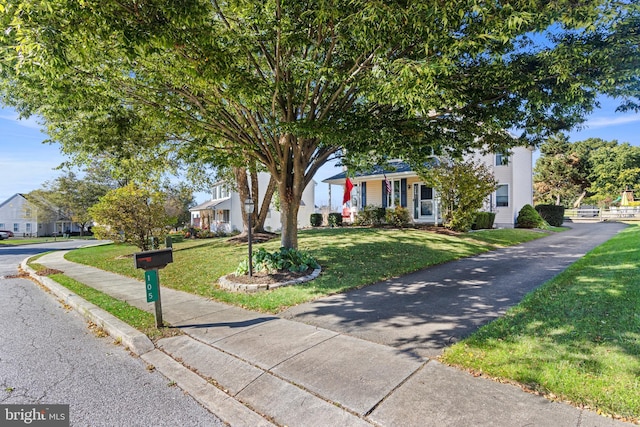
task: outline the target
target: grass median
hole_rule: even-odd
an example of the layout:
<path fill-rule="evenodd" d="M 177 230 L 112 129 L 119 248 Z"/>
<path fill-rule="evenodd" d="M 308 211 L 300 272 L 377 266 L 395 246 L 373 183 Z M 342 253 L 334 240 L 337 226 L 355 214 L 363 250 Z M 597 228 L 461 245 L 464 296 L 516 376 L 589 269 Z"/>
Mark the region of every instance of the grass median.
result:
<path fill-rule="evenodd" d="M 114 316 L 148 336 L 150 339 L 155 340 L 169 336 L 173 336 L 179 334 L 179 330 L 171 328 L 156 328 L 155 315 L 132 306 L 126 302 L 119 300 L 75 280 L 61 273 L 52 272 L 52 274 L 46 274 L 49 278 L 70 290 L 82 298 L 108 312 Z M 51 269 L 49 269 L 35 261 L 44 254 L 30 259 L 28 265 L 37 272 L 44 272 Z"/>
<path fill-rule="evenodd" d="M 446 350 L 442 357 L 444 362 L 497 378 L 515 381 L 534 391 L 544 394 L 553 399 L 570 401 L 598 412 L 637 422 L 640 418 L 640 254 L 640 225 L 633 225 L 602 245 L 594 249 L 563 272 L 529 295 L 517 306 L 509 310 L 505 316 L 487 325 L 468 338 Z"/>
<path fill-rule="evenodd" d="M 299 285 L 280 288 L 270 291 L 250 294 L 230 292 L 216 287 L 218 278 L 234 271 L 241 260 L 247 257 L 247 245 L 230 244 L 226 239 L 192 240 L 174 244 L 174 262 L 161 271 L 161 285 L 258 311 L 276 313 L 288 307 L 324 296 L 362 287 L 388 278 L 403 275 L 433 265 L 538 238 L 546 233 L 532 230 L 489 230 L 451 235 L 415 229 L 326 228 L 301 230 L 299 234 L 299 249 L 309 252 L 322 266 L 322 274 L 315 280 Z M 67 259 L 143 280 L 144 272 L 135 269 L 131 255 L 138 249 L 125 245 L 107 245 L 76 250 L 66 254 Z M 262 247 L 270 251 L 279 249 L 279 240 L 275 239 L 268 242 L 254 245 L 255 250 Z"/>

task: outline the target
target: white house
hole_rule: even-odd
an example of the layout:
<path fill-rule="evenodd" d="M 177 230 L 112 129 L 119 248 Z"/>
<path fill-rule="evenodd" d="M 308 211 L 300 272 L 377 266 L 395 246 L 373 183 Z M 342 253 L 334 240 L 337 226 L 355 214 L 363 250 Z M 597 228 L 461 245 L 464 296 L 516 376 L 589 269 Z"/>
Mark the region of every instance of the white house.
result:
<path fill-rule="evenodd" d="M 212 189 L 210 200 L 190 209 L 191 215 L 191 226 L 215 231 L 219 230 L 227 232 L 236 231 L 241 231 L 243 227 L 242 212 L 244 208 L 244 201 L 241 201 L 238 193 L 229 189 L 228 185 L 223 182 L 217 182 Z M 312 180 L 310 184 L 304 189 L 298 216 L 298 227 L 310 227 L 310 216 L 314 211 L 315 187 L 316 183 Z M 277 231 L 281 229 L 281 215 L 274 205 L 273 199 L 265 223 L 265 230 L 270 231 Z M 259 195 L 258 200 L 254 200 L 257 211 L 261 206 L 270 177 L 268 173 L 262 172 L 258 174 Z"/>
<path fill-rule="evenodd" d="M 38 208 L 27 200 L 23 194 L 17 193 L 12 196 L 8 199 L 0 204 L 0 230 L 5 230 L 12 231 L 15 237 L 31 236 L 35 237 L 40 236 L 52 235 L 55 229 L 55 223 L 39 221 Z"/>
<path fill-rule="evenodd" d="M 379 167 L 369 173 L 348 175 L 354 187 L 351 192 L 350 211 L 351 220 L 365 206 L 370 205 L 382 207 L 402 206 L 408 208 L 414 222 L 432 224 L 441 222 L 437 192 L 422 181 L 406 162 L 395 161 L 387 171 Z M 517 147 L 510 151 L 510 155 L 506 157 L 500 154 L 475 155 L 470 157 L 489 166 L 498 182 L 497 190 L 487 200 L 485 210 L 496 213 L 494 225 L 498 227 L 514 227 L 518 213 L 524 205 L 533 203 L 532 148 Z M 322 181 L 331 185 L 345 185 L 347 172 L 345 171 Z M 390 191 L 387 190 L 386 179 L 389 183 Z"/>

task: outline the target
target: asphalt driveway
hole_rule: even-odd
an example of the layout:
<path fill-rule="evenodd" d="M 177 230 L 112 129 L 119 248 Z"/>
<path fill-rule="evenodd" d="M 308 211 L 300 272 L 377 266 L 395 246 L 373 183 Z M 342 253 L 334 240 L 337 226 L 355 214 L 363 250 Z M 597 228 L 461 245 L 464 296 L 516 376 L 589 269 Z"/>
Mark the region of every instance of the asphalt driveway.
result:
<path fill-rule="evenodd" d="M 400 349 L 422 357 L 435 357 L 447 346 L 472 333 L 479 327 L 504 314 L 508 308 L 518 303 L 525 295 L 562 271 L 589 251 L 612 237 L 626 226 L 619 223 L 602 223 L 582 224 L 568 224 L 572 230 L 552 234 L 541 239 L 432 267 L 404 276 L 375 284 L 362 289 L 324 298 L 294 307 L 281 313 L 281 317 L 298 321 Z"/>

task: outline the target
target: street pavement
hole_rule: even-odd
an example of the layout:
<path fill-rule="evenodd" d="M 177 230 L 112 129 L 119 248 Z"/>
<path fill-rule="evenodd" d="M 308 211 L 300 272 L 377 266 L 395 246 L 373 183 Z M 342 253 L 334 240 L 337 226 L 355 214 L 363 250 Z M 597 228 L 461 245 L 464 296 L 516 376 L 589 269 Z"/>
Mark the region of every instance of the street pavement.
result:
<path fill-rule="evenodd" d="M 572 224 L 573 229 L 514 247 L 448 263 L 355 291 L 295 307 L 278 316 L 260 314 L 163 287 L 161 293 L 164 320 L 185 334 L 153 342 L 47 278 L 38 278 L 59 297 L 99 325 L 231 426 L 281 425 L 294 426 L 518 426 L 621 426 L 627 424 L 569 405 L 524 392 L 517 386 L 496 382 L 443 365 L 433 358 L 446 346 L 499 315 L 540 284 L 622 229 L 623 224 Z M 153 304 L 146 302 L 144 282 L 65 261 L 61 251 L 41 257 L 38 263 L 61 270 L 70 277 L 140 308 L 153 312 Z"/>
<path fill-rule="evenodd" d="M 77 248 L 97 241 L 66 240 L 62 241 L 15 246 L 0 245 L 0 405 L 69 405 L 69 424 L 75 427 L 153 426 L 157 427 L 194 426 L 223 427 L 223 423 L 160 373 L 147 369 L 147 365 L 140 358 L 134 357 L 120 345 L 115 345 L 111 337 L 104 337 L 94 328 L 88 328 L 85 319 L 74 310 L 70 310 L 33 282 L 18 275 L 19 262 L 29 255 L 49 250 Z M 0 407 L 0 426 L 17 424 L 5 420 L 5 409 Z"/>

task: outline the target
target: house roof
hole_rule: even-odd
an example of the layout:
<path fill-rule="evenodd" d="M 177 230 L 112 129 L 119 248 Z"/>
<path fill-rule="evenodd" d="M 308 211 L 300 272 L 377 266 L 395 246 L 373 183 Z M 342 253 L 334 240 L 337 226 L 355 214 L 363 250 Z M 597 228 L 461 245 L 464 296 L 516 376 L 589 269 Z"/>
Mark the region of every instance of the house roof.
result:
<path fill-rule="evenodd" d="M 19 196 L 28 201 L 24 195 L 25 194 L 20 193 L 16 193 L 0 204 L 0 208 L 1 208 L 15 198 Z"/>
<path fill-rule="evenodd" d="M 396 177 L 399 175 L 408 175 L 413 173 L 413 171 L 409 165 L 409 164 L 403 161 L 390 161 L 385 168 L 375 165 L 371 171 L 367 172 L 348 173 L 348 171 L 344 171 L 338 174 L 321 181 L 329 184 L 344 185 L 346 180 L 347 174 L 349 175 L 350 179 L 356 178 L 373 177 L 380 176 L 381 178 L 387 175 L 391 177 Z"/>
<path fill-rule="evenodd" d="M 205 210 L 220 209 L 224 210 L 225 209 L 230 209 L 231 205 L 231 197 L 226 197 L 228 198 L 212 200 L 208 201 L 189 209 L 190 212 Z"/>

